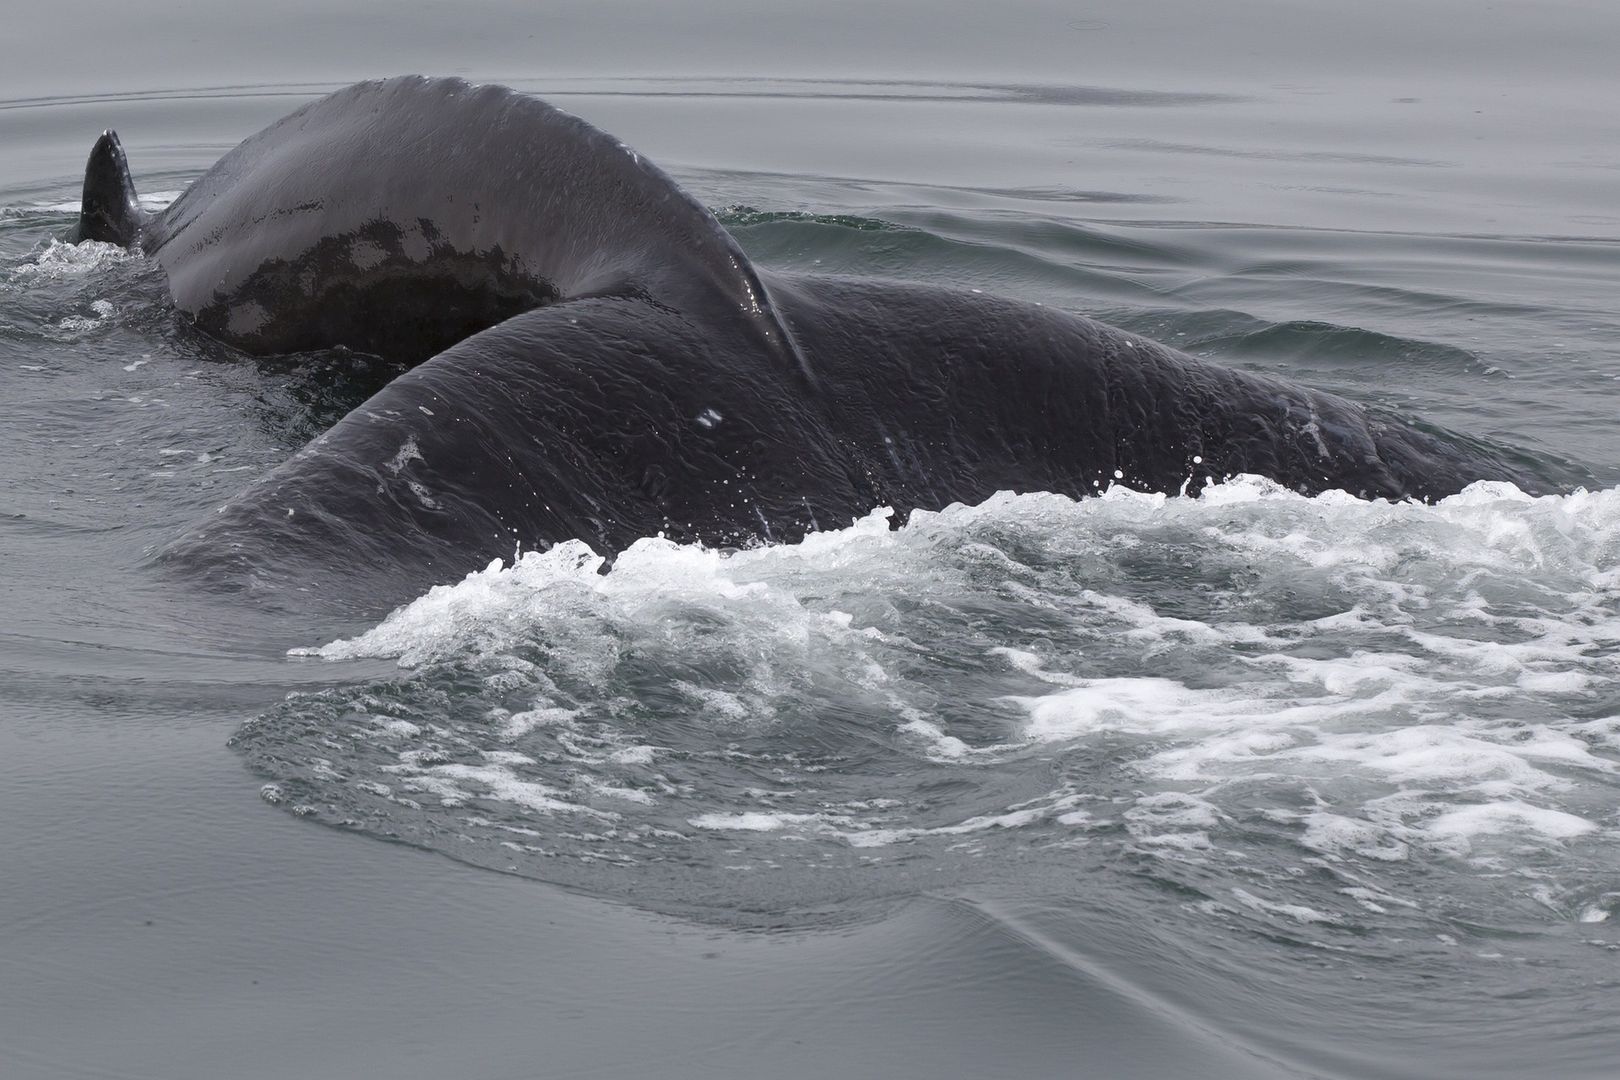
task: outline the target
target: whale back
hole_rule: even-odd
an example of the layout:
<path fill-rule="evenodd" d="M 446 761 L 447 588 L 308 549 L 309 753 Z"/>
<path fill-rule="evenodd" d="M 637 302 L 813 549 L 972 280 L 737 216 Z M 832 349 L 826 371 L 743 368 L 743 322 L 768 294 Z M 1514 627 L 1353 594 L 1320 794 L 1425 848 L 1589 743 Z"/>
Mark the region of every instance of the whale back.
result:
<path fill-rule="evenodd" d="M 141 246 L 165 268 L 174 300 L 207 333 L 254 354 L 284 353 L 342 345 L 413 363 L 524 310 L 567 299 L 599 295 L 640 295 L 699 317 L 724 310 L 744 313 L 761 351 L 795 368 L 803 364 L 749 260 L 713 215 L 660 169 L 584 121 L 511 88 L 413 76 L 357 84 L 304 106 L 229 152 L 144 230 Z"/>
<path fill-rule="evenodd" d="M 644 536 L 721 546 L 800 538 L 813 529 L 844 526 L 876 504 L 877 494 L 860 469 L 852 466 L 818 402 L 789 380 L 750 371 L 755 353 L 740 316 L 698 320 L 642 297 L 590 297 L 517 315 L 404 372 L 291 458 L 219 507 L 163 549 L 158 561 L 191 581 L 256 592 L 265 603 L 331 604 L 341 611 L 371 610 L 409 599 L 429 583 L 450 582 L 501 557 L 575 538 L 610 556 Z"/>
<path fill-rule="evenodd" d="M 894 507 L 936 509 L 954 501 L 976 503 L 1001 490 L 1042 491 L 1082 497 L 1122 483 L 1140 491 L 1196 494 L 1214 480 L 1257 473 L 1304 495 L 1339 489 L 1362 498 L 1438 500 L 1482 479 L 1509 481 L 1532 493 L 1546 487 L 1542 480 L 1492 446 L 1367 408 L 1349 399 L 1258 373 L 1220 366 L 1078 314 L 997 297 L 931 286 L 829 277 L 772 276 L 773 288 L 802 346 L 814 358 L 827 417 L 847 455 L 871 481 L 881 502 Z"/>
<path fill-rule="evenodd" d="M 1085 496 L 1121 482 L 1141 490 L 1193 493 L 1219 477 L 1255 472 L 1308 495 L 1339 487 L 1363 498 L 1439 498 L 1482 478 L 1540 486 L 1497 450 L 1281 380 L 1221 367 L 1072 313 L 933 286 L 757 273 L 714 218 L 660 171 L 591 126 L 512 90 L 409 77 L 359 85 L 308 105 L 231 152 L 141 233 L 140 243 L 166 269 L 175 299 L 206 330 L 254 352 L 344 345 L 423 362 L 389 383 L 323 435 L 166 547 L 158 559 L 194 579 L 358 611 L 404 599 L 516 551 L 579 538 L 606 555 L 650 536 L 721 546 L 797 539 L 885 504 L 902 516 L 1011 489 Z"/>
<path fill-rule="evenodd" d="M 1085 496 L 1122 482 L 1141 491 L 1198 492 L 1214 478 L 1257 472 L 1306 494 L 1340 488 L 1366 498 L 1439 498 L 1483 477 L 1540 486 L 1489 448 L 1376 415 L 1347 399 L 1251 373 L 1222 368 L 1075 314 L 943 288 L 838 278 L 770 275 L 770 286 L 819 373 L 816 394 L 755 370 L 742 318 L 697 320 L 645 299 L 600 297 L 528 312 L 474 336 L 400 376 L 320 437 L 165 549 L 162 559 L 191 578 L 355 606 L 399 602 L 523 549 L 579 538 L 605 556 L 651 535 L 717 546 L 800 539 L 883 505 L 904 516 L 1015 489 Z"/>

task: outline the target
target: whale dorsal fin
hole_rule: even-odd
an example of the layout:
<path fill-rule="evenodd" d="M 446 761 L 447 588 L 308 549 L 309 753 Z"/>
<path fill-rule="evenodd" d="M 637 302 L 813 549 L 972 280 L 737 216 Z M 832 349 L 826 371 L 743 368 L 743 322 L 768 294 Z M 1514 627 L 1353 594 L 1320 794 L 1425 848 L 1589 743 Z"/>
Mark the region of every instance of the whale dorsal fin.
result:
<path fill-rule="evenodd" d="M 117 134 L 110 129 L 104 131 L 94 146 L 87 163 L 79 221 L 72 235 L 73 241 L 94 240 L 131 246 L 139 240 L 145 221 L 145 214 L 140 208 L 125 154 Z"/>

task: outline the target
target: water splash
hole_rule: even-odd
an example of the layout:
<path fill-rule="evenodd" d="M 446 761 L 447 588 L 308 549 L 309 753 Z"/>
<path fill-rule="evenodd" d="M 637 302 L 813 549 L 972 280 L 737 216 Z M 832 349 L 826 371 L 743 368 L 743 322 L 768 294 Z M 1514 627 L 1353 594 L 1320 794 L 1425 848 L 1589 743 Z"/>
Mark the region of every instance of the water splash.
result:
<path fill-rule="evenodd" d="M 120 245 L 90 240 L 79 243 L 66 243 L 52 238 L 43 246 L 8 271 L 8 278 L 13 283 L 29 283 L 40 280 L 57 280 L 88 277 L 99 273 L 110 267 L 140 257 Z"/>
<path fill-rule="evenodd" d="M 601 889 L 632 872 L 648 905 L 719 909 L 744 901 L 778 912 L 915 889 L 1127 861 L 1210 899 L 1209 914 L 1362 933 L 1463 916 L 1483 922 L 1586 910 L 1620 887 L 1614 863 L 1620 730 L 1620 489 L 1534 499 L 1505 484 L 1479 484 L 1434 506 L 1301 496 L 1246 476 L 1183 500 L 1116 488 L 1096 500 L 1008 494 L 889 527 L 887 511 L 801 543 L 728 553 L 644 539 L 611 568 L 579 542 L 528 553 L 432 591 L 359 637 L 294 652 L 324 658 L 398 657 L 402 678 L 294 698 L 241 731 L 236 743 L 301 812 L 520 873 Z"/>

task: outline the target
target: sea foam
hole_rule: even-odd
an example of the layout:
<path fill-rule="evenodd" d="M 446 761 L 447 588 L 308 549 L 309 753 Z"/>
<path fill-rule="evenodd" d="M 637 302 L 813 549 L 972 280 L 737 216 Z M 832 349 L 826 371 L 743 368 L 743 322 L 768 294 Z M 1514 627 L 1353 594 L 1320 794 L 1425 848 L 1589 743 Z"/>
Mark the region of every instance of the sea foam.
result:
<path fill-rule="evenodd" d="M 1253 898 L 1257 873 L 1274 891 L 1253 904 L 1229 890 L 1217 906 L 1238 916 L 1320 924 L 1410 913 L 1403 874 L 1457 874 L 1455 894 L 1488 909 L 1504 844 L 1573 896 L 1591 891 L 1578 869 L 1615 844 L 1620 756 L 1620 490 L 1533 498 L 1506 484 L 1478 484 L 1435 505 L 1302 496 L 1246 476 L 1179 500 L 1117 488 L 1091 500 L 1003 493 L 978 506 L 917 513 L 896 530 L 886 510 L 796 543 L 726 553 L 649 538 L 629 547 L 611 567 L 579 542 L 523 553 L 424 594 L 360 636 L 294 652 L 328 658 L 397 657 L 402 681 L 299 698 L 250 726 L 239 740 L 279 784 L 335 819 L 360 820 L 363 806 L 426 846 L 443 846 L 357 784 L 375 782 L 437 816 L 476 808 L 490 829 L 458 823 L 452 853 L 473 860 L 511 826 L 545 833 L 545 859 L 528 865 L 504 846 L 490 861 L 555 878 L 566 860 L 640 866 L 747 863 L 803 890 L 806 867 L 852 866 L 880 877 L 894 860 L 978 876 L 1112 849 L 1207 875 L 1229 865 Z M 1334 865 L 1354 879 L 1331 890 L 1305 888 L 1299 869 Z M 346 748 L 336 780 L 317 770 L 334 742 Z M 583 816 L 610 824 L 586 833 L 560 823 Z"/>

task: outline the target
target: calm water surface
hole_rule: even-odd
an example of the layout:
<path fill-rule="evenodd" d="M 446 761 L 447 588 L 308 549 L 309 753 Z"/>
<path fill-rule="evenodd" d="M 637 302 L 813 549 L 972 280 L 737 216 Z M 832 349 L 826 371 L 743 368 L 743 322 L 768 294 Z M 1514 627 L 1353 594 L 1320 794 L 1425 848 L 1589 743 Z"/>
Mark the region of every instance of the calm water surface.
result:
<path fill-rule="evenodd" d="M 0 15 L 0 995 L 0 1072 L 8 1077 L 439 1076 L 1599 1077 L 1615 1074 L 1620 938 L 1620 173 L 1613 66 L 1620 16 L 1599 3 L 989 5 L 312 4 L 207 7 L 55 3 Z M 120 130 L 144 197 L 160 206 L 239 140 L 313 96 L 360 78 L 410 70 L 509 82 L 587 118 L 666 166 L 771 267 L 952 283 L 1086 312 L 1226 364 L 1284 375 L 1471 434 L 1563 480 L 1571 493 L 1541 499 L 1486 485 L 1432 507 L 1299 497 L 1241 478 L 1190 501 L 1117 491 L 1086 503 L 1026 492 L 889 525 L 883 512 L 800 544 L 724 555 L 647 540 L 601 576 L 592 552 L 568 544 L 439 588 L 393 614 L 269 612 L 160 579 L 149 553 L 340 417 L 366 390 L 327 357 L 248 363 L 179 326 L 153 268 L 109 247 L 60 245 L 95 134 Z"/>

